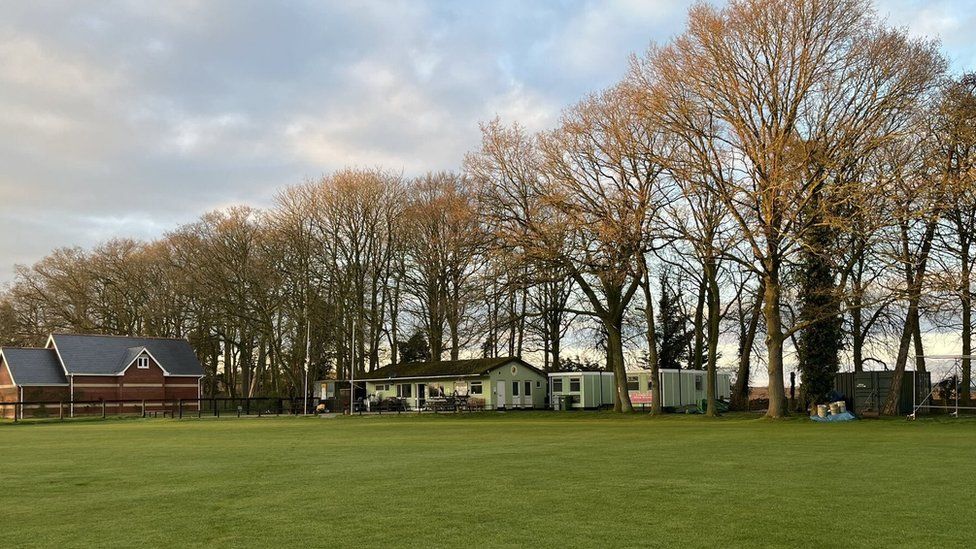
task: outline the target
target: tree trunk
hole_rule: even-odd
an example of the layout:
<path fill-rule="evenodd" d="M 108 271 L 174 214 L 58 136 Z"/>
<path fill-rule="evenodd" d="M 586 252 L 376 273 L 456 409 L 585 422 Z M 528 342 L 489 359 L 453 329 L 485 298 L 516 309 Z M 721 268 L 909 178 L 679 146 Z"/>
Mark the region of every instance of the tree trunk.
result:
<path fill-rule="evenodd" d="M 970 357 L 972 350 L 972 317 L 971 275 L 968 263 L 968 249 L 964 249 L 963 253 L 962 286 L 961 304 L 962 308 L 962 374 L 961 385 L 962 391 L 961 398 L 963 406 L 970 406 L 972 381 L 971 372 L 971 361 Z"/>
<path fill-rule="evenodd" d="M 852 354 L 854 371 L 859 372 L 863 371 L 863 354 L 864 336 L 862 332 L 862 313 L 860 305 L 861 301 L 861 296 L 855 296 L 856 303 L 851 312 L 852 318 Z"/>
<path fill-rule="evenodd" d="M 604 325 L 607 331 L 608 340 L 607 347 L 607 355 L 609 364 L 614 374 L 616 388 L 615 411 L 625 413 L 633 413 L 633 407 L 627 389 L 626 369 L 624 363 L 621 329 L 621 321 L 605 320 Z"/>
<path fill-rule="evenodd" d="M 459 319 L 455 318 L 450 322 L 449 327 L 451 343 L 450 356 L 452 361 L 455 361 L 459 359 L 460 344 L 459 341 L 459 324 L 458 326 Z"/>
<path fill-rule="evenodd" d="M 549 320 L 550 324 L 549 328 L 550 332 L 550 348 L 551 358 L 550 367 L 554 370 L 558 370 L 560 363 L 561 340 L 560 333 L 559 316 L 554 312 L 549 313 L 550 318 Z"/>
<path fill-rule="evenodd" d="M 431 353 L 431 359 L 433 362 L 437 362 L 441 361 L 443 350 L 443 328 L 432 323 L 429 330 L 429 342 Z"/>
<path fill-rule="evenodd" d="M 764 297 L 764 284 L 760 282 L 750 314 L 749 323 L 740 341 L 737 374 L 736 381 L 733 388 L 732 401 L 737 410 L 747 410 L 749 403 L 749 387 L 751 364 L 751 355 L 760 318 L 762 314 L 762 308 Z"/>
<path fill-rule="evenodd" d="M 928 224 L 920 246 L 917 258 L 918 267 L 913 276 L 909 276 L 909 306 L 900 342 L 898 355 L 893 373 L 891 387 L 880 412 L 885 415 L 894 415 L 898 412 L 897 407 L 908 356 L 908 349 L 916 330 L 916 325 L 919 318 L 918 309 L 926 265 L 937 225 L 936 220 L 930 220 Z M 906 265 L 910 265 L 910 256 L 907 251 L 907 241 L 903 241 L 903 249 Z M 903 240 L 907 238 L 907 230 L 903 224 L 902 231 Z M 905 268 L 909 272 L 910 267 Z"/>
<path fill-rule="evenodd" d="M 711 417 L 717 416 L 716 403 L 716 386 L 717 350 L 719 334 L 720 310 L 720 299 L 715 260 L 706 261 L 705 275 L 708 281 L 707 295 L 708 303 L 708 317 L 707 321 L 708 329 L 707 369 L 706 374 L 706 395 L 707 405 L 705 415 Z"/>
<path fill-rule="evenodd" d="M 702 360 L 705 336 L 704 317 L 704 308 L 706 299 L 707 287 L 704 277 L 700 280 L 698 291 L 696 306 L 693 322 L 694 334 L 693 354 L 690 358 L 691 369 L 700 370 L 703 368 Z"/>
<path fill-rule="evenodd" d="M 768 361 L 767 369 L 769 378 L 768 387 L 769 405 L 766 416 L 770 418 L 780 418 L 785 416 L 786 412 L 785 391 L 783 367 L 783 351 L 784 335 L 782 329 L 782 323 L 780 305 L 781 291 L 778 274 L 766 274 L 765 289 L 765 296 L 763 308 L 767 331 L 766 341 Z"/>
<path fill-rule="evenodd" d="M 920 317 L 920 313 L 917 306 L 914 313 L 913 325 L 914 327 L 912 335 L 913 345 L 915 353 L 915 358 L 916 370 L 919 372 L 926 372 L 926 361 L 924 355 L 924 347 L 921 334 Z"/>
<path fill-rule="evenodd" d="M 908 312 L 901 336 L 898 353 L 895 366 L 893 373 L 890 393 L 886 395 L 885 402 L 882 407 L 881 413 L 885 415 L 895 415 L 897 411 L 897 404 L 905 369 L 907 362 L 909 349 L 914 331 L 914 324 L 917 320 L 917 315 L 913 314 L 913 310 L 917 310 L 917 299 L 913 297 L 910 300 Z"/>
<path fill-rule="evenodd" d="M 851 334 L 853 367 L 855 372 L 863 372 L 863 351 L 866 331 L 863 325 L 863 308 L 864 300 L 863 273 L 865 260 L 863 246 L 859 246 L 859 256 L 852 272 L 852 281 L 853 293 L 850 306 L 851 318 Z"/>
<path fill-rule="evenodd" d="M 647 326 L 648 366 L 650 370 L 650 388 L 652 396 L 651 414 L 658 415 L 662 414 L 662 396 L 660 384 L 660 366 L 658 358 L 653 300 L 650 284 L 650 277 L 645 258 L 641 262 L 642 270 L 642 279 L 641 283 L 645 300 L 645 317 Z"/>
<path fill-rule="evenodd" d="M 399 317 L 400 287 L 400 276 L 397 276 L 394 283 L 392 294 L 389 301 L 390 305 L 390 342 L 391 364 L 398 364 L 399 360 L 397 343 L 399 335 Z"/>

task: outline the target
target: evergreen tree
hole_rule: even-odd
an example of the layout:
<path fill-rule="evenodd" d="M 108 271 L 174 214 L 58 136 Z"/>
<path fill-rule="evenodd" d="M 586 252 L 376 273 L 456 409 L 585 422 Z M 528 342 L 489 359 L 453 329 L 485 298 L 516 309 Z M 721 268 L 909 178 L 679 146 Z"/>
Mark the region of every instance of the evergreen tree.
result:
<path fill-rule="evenodd" d="M 425 362 L 431 360 L 431 353 L 429 345 L 422 331 L 417 330 L 407 341 L 398 341 L 397 344 L 400 363 Z"/>
<path fill-rule="evenodd" d="M 680 288 L 676 293 L 671 287 L 669 277 L 666 272 L 661 278 L 661 295 L 658 305 L 657 332 L 657 340 L 659 344 L 659 351 L 658 358 L 661 369 L 680 369 L 682 361 L 687 358 L 688 346 L 693 334 L 688 328 L 689 319 L 682 309 Z"/>
<path fill-rule="evenodd" d="M 833 388 L 834 378 L 839 369 L 839 356 L 843 343 L 842 319 L 839 313 L 839 304 L 836 294 L 834 271 L 829 258 L 833 240 L 833 230 L 818 219 L 811 220 L 811 228 L 805 234 L 799 275 L 800 323 L 811 323 L 798 334 L 798 365 L 801 378 L 800 398 L 806 403 L 825 402 L 827 393 Z M 815 200 L 810 209 L 816 212 L 818 206 Z"/>

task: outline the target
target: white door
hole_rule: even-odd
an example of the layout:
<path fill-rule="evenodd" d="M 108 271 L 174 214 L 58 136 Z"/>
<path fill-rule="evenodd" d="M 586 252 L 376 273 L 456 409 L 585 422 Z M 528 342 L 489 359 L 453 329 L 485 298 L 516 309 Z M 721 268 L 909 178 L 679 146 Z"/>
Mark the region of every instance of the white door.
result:
<path fill-rule="evenodd" d="M 523 381 L 522 402 L 522 406 L 526 408 L 533 408 L 532 395 L 532 381 Z"/>
<path fill-rule="evenodd" d="M 496 409 L 500 408 L 504 408 L 506 405 L 506 400 L 505 396 L 506 392 L 506 381 L 498 381 L 496 384 L 495 407 Z"/>

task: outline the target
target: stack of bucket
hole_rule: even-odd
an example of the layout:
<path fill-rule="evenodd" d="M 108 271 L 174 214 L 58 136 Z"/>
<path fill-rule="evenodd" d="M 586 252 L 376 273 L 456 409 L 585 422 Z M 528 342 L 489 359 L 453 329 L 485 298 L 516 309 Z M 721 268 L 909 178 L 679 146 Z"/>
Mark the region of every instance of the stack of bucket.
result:
<path fill-rule="evenodd" d="M 816 405 L 816 415 L 811 415 L 811 419 L 817 421 L 844 421 L 854 419 L 853 415 L 847 412 L 846 407 L 846 403 L 842 399 L 828 404 Z"/>

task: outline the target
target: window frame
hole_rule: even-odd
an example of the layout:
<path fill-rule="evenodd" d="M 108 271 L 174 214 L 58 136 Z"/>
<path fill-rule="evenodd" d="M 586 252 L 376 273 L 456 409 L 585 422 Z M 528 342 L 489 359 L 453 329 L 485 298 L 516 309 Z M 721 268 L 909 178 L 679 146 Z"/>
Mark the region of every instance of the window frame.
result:
<path fill-rule="evenodd" d="M 635 392 L 640 390 L 640 383 L 639 376 L 635 375 L 628 375 L 626 379 L 627 379 L 627 390 L 630 391 L 635 391 Z"/>
<path fill-rule="evenodd" d="M 582 381 L 582 377 L 569 377 L 569 392 L 581 392 Z M 575 388 L 573 387 L 575 383 Z"/>
<path fill-rule="evenodd" d="M 150 369 L 150 361 L 148 356 L 143 355 L 136 358 L 136 363 L 137 369 Z"/>
<path fill-rule="evenodd" d="M 553 392 L 556 393 L 556 392 L 561 393 L 564 391 L 563 387 L 564 385 L 562 377 L 553 377 L 552 382 L 553 388 Z"/>

